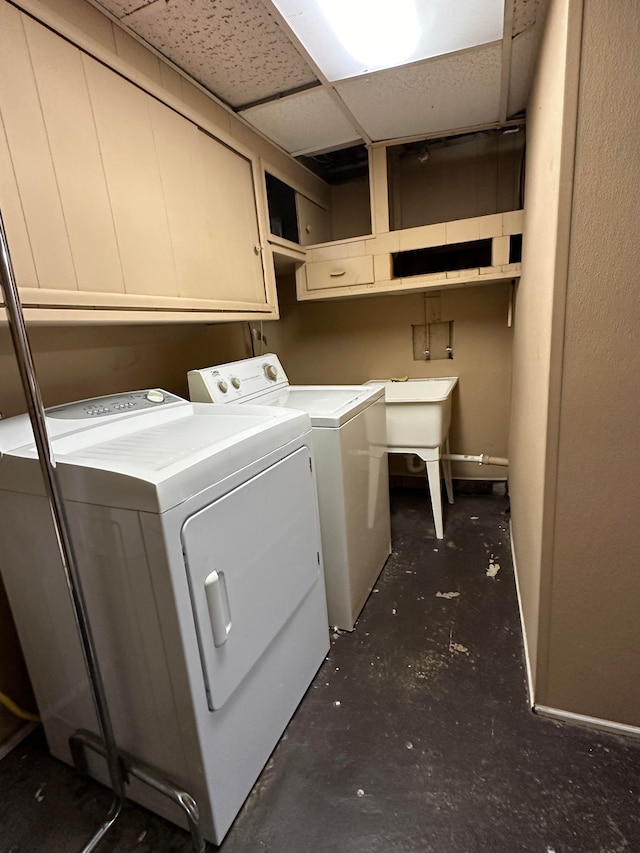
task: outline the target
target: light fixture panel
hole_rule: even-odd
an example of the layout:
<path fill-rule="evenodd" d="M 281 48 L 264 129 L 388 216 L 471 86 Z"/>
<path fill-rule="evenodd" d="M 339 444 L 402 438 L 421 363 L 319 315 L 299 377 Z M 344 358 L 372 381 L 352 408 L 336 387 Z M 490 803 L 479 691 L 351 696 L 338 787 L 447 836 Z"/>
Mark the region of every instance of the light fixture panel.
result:
<path fill-rule="evenodd" d="M 504 0 L 271 0 L 304 47 L 329 81 L 337 81 L 462 50 L 500 40 L 503 36 Z"/>

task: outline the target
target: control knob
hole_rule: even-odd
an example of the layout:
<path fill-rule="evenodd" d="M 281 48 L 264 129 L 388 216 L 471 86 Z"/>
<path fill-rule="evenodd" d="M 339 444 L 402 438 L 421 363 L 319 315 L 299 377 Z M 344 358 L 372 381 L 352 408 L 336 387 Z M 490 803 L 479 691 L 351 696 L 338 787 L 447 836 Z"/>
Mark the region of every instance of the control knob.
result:
<path fill-rule="evenodd" d="M 160 403 L 164 401 L 165 397 L 162 391 L 158 389 L 150 389 L 145 395 L 147 400 L 153 403 Z"/>
<path fill-rule="evenodd" d="M 233 387 L 237 390 L 240 388 L 241 383 L 239 378 L 235 376 L 231 378 L 231 383 Z"/>
<path fill-rule="evenodd" d="M 278 375 L 278 371 L 276 366 L 272 364 L 264 364 L 264 370 L 265 376 L 270 380 L 275 381 Z"/>
<path fill-rule="evenodd" d="M 226 382 L 223 380 L 221 380 L 217 382 L 217 386 L 220 391 L 224 394 L 226 394 L 228 390 L 228 386 Z"/>

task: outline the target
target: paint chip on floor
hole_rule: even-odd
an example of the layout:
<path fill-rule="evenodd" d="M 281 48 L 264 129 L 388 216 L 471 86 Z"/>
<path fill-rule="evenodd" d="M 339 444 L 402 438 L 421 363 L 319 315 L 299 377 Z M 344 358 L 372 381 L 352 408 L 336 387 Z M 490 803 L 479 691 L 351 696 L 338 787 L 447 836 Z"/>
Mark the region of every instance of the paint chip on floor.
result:
<path fill-rule="evenodd" d="M 449 650 L 453 652 L 463 653 L 465 654 L 469 654 L 469 651 L 467 647 L 459 643 L 454 642 L 450 642 L 449 646 Z"/>
<path fill-rule="evenodd" d="M 460 592 L 455 591 L 443 592 L 438 591 L 436 594 L 436 597 L 447 599 L 451 599 L 456 598 L 460 596 Z"/>
<path fill-rule="evenodd" d="M 489 559 L 489 564 L 486 571 L 486 576 L 491 578 L 495 578 L 501 567 L 499 563 L 495 562 L 493 555 Z"/>

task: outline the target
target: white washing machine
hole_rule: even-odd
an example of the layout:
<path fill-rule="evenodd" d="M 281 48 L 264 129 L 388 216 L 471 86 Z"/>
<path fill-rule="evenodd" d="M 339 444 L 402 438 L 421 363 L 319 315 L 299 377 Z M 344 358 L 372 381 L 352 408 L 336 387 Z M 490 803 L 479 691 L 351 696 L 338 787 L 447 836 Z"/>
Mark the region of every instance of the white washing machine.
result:
<path fill-rule="evenodd" d="M 309 417 L 301 412 L 250 406 L 216 407 L 191 403 L 156 389 L 74 403 L 47 410 L 47 421 L 118 746 L 154 766 L 197 799 L 204 838 L 219 845 L 329 649 L 327 617 Z M 0 422 L 0 536 L 2 571 L 51 751 L 61 760 L 70 761 L 68 738 L 79 728 L 98 729 L 67 589 L 60 563 L 28 417 L 21 416 Z M 184 815 L 173 803 L 133 780 L 127 791 L 133 799 L 184 827 Z M 91 774 L 107 782 L 102 758 L 91 756 Z"/>
<path fill-rule="evenodd" d="M 384 389 L 372 386 L 291 386 L 277 356 L 267 355 L 188 372 L 190 398 L 195 401 L 222 403 L 249 403 L 296 409 L 308 413 L 311 419 L 315 455 L 329 621 L 330 625 L 351 631 L 391 550 L 391 545 Z"/>

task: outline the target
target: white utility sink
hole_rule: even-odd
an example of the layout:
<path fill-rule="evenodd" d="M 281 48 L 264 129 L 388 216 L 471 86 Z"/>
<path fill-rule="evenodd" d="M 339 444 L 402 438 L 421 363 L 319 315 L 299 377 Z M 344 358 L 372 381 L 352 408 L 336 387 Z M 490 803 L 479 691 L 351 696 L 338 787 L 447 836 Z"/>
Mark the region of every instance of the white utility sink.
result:
<path fill-rule="evenodd" d="M 443 538 L 442 506 L 440 480 L 441 448 L 448 454 L 448 435 L 451 418 L 451 395 L 458 381 L 457 376 L 421 379 L 409 379 L 404 381 L 382 380 L 369 380 L 368 384 L 383 385 L 385 390 L 387 436 L 387 453 L 415 454 L 424 461 L 429 484 L 436 536 L 439 540 Z M 450 465 L 449 460 L 441 460 L 449 503 L 453 503 L 453 496 Z"/>
<path fill-rule="evenodd" d="M 382 380 L 369 380 L 373 383 L 385 386 L 385 396 L 387 420 L 387 445 L 389 449 L 396 447 L 436 448 L 443 445 L 448 433 L 451 419 L 451 396 L 454 388 L 458 381 L 458 377 L 444 377 L 440 378 L 412 379 L 404 381 Z"/>

